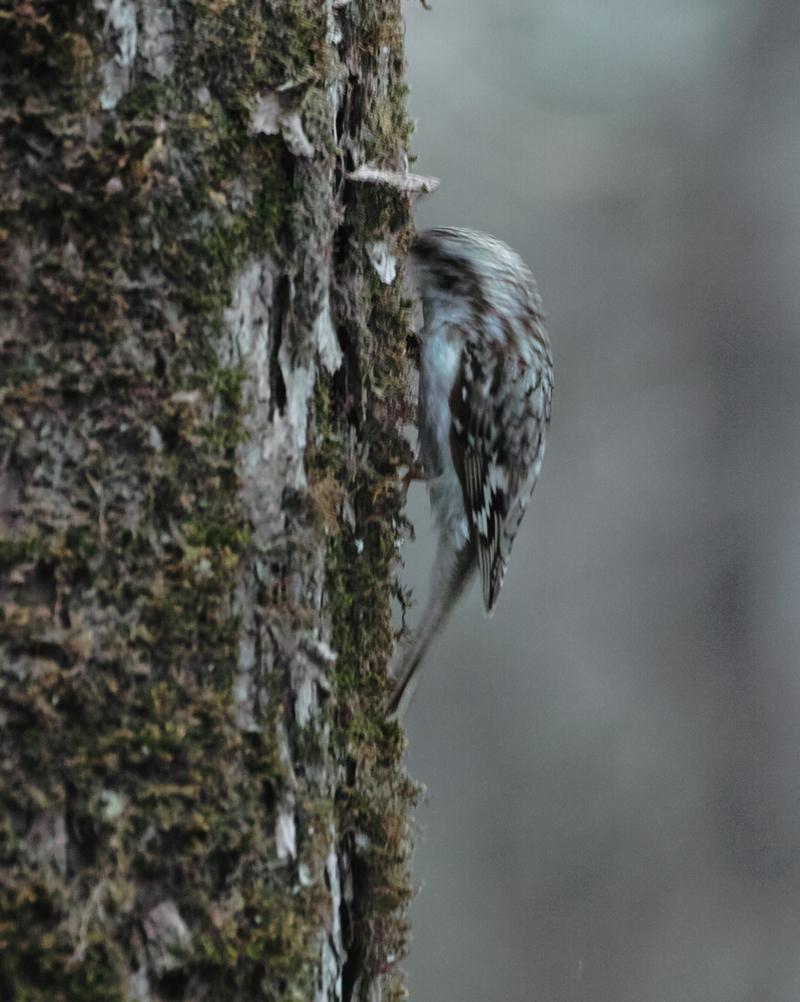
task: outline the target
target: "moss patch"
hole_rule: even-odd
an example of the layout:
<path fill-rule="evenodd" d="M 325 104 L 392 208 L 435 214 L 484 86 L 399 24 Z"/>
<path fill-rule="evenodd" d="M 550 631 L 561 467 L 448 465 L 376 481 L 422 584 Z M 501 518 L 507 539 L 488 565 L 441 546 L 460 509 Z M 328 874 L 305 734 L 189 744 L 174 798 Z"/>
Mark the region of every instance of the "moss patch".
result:
<path fill-rule="evenodd" d="M 407 306 L 371 270 L 364 247 L 374 234 L 392 234 L 401 255 L 409 240 L 409 205 L 395 193 L 345 182 L 355 146 L 376 163 L 396 162 L 410 129 L 403 105 L 400 5 L 354 1 L 341 14 L 345 46 L 359 67 L 347 89 L 335 144 L 324 98 L 332 62 L 323 5 L 291 0 L 278 6 L 244 0 L 185 1 L 174 5 L 175 71 L 159 81 L 135 65 L 132 85 L 112 113 L 101 108 L 101 65 L 116 53 L 114 37 L 103 41 L 105 17 L 89 0 L 13 0 L 0 8 L 0 73 L 3 83 L 0 219 L 3 279 L 0 295 L 0 457 L 4 508 L 0 537 L 0 995 L 17 1000 L 118 1000 L 159 951 L 152 910 L 169 901 L 192 932 L 189 957 L 160 959 L 160 998 L 191 998 L 203 987 L 217 1000 L 310 998 L 318 975 L 319 932 L 331 924 L 328 892 L 319 871 L 333 823 L 344 858 L 352 859 L 354 893 L 346 919 L 346 992 L 363 998 L 371 981 L 384 975 L 386 999 L 402 991 L 393 966 L 405 947 L 399 912 L 409 899 L 407 814 L 417 791 L 400 770 L 401 733 L 381 718 L 397 540 L 402 527 L 396 479 L 408 451 L 397 428 L 410 415 L 406 383 Z M 242 567 L 253 558 L 250 528 L 241 512 L 236 462 L 242 435 L 242 369 L 221 366 L 217 351 L 235 273 L 267 252 L 300 289 L 296 251 L 316 224 L 307 171 L 279 135 L 252 134 L 248 127 L 256 95 L 281 84 L 341 193 L 331 308 L 346 362 L 336 376 L 319 375 L 305 461 L 311 490 L 290 509 L 292 526 L 328 539 L 326 609 L 337 654 L 326 747 L 295 726 L 287 667 L 280 665 L 263 680 L 263 728 L 243 734 L 231 713 L 240 654 L 233 598 Z M 281 754 L 284 731 L 288 747 L 311 763 L 329 754 L 347 765 L 335 797 L 312 793 Z M 285 592 L 263 589 L 261 612 L 290 624 L 315 623 L 315 610 L 291 608 Z M 278 860 L 276 826 L 282 801 L 295 797 L 296 860 Z M 302 544 L 280 540 L 284 567 L 303 566 Z"/>

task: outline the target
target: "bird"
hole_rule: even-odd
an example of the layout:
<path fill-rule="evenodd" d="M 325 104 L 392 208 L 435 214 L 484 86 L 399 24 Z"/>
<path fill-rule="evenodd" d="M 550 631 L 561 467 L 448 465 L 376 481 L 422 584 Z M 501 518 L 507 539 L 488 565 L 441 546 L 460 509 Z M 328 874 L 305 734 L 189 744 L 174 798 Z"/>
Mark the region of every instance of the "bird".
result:
<path fill-rule="evenodd" d="M 487 616 L 494 613 L 517 531 L 540 473 L 551 411 L 553 384 L 553 357 L 536 282 L 519 255 L 499 239 L 469 229 L 437 228 L 420 233 L 410 246 L 423 308 L 417 417 L 418 433 L 418 465 L 427 484 L 433 524 L 439 535 L 431 582 L 431 596 L 419 626 L 400 656 L 400 665 L 385 704 L 388 717 L 400 717 L 412 697 L 409 685 L 448 616 L 475 575 L 479 573 Z"/>

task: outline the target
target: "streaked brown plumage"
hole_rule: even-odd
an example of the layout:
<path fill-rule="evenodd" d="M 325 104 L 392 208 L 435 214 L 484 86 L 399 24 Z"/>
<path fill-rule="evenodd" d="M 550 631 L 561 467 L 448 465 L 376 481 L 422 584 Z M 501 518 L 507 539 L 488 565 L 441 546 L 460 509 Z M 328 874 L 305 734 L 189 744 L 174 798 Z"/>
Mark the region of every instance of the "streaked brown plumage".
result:
<path fill-rule="evenodd" d="M 396 713 L 409 683 L 431 643 L 476 570 L 480 572 L 485 607 L 489 616 L 494 611 L 517 530 L 540 472 L 552 397 L 552 354 L 534 278 L 516 253 L 492 237 L 470 230 L 438 229 L 421 234 L 412 247 L 423 302 L 425 325 L 422 348 L 418 412 L 419 458 L 427 476 L 433 519 L 440 533 L 430 602 L 414 638 L 403 653 L 396 687 L 386 708 Z"/>

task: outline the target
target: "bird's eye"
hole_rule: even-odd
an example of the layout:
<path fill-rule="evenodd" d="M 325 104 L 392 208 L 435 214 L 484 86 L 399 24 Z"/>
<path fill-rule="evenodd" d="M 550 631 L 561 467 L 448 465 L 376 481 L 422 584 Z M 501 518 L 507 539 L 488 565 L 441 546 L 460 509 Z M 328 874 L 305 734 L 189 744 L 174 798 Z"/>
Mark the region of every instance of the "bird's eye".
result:
<path fill-rule="evenodd" d="M 460 281 L 460 275 L 455 271 L 448 270 L 442 273 L 439 279 L 439 285 L 443 291 L 452 291 Z"/>

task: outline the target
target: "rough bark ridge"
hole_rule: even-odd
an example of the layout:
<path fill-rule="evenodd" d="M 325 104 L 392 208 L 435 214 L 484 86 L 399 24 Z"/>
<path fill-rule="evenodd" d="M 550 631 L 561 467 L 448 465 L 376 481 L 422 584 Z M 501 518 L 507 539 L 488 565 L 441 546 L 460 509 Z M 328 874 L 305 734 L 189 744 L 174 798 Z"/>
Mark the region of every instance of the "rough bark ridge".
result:
<path fill-rule="evenodd" d="M 4 999 L 390 999 L 404 994 L 395 966 L 406 941 L 400 911 L 408 899 L 406 816 L 417 792 L 398 767 L 402 734 L 381 718 L 395 554 L 401 526 L 396 468 L 409 457 L 398 428 L 409 417 L 406 376 L 407 312 L 395 273 L 409 239 L 409 202 L 399 0 L 33 0 L 0 2 L 2 311 L 0 379 L 0 996 Z"/>

